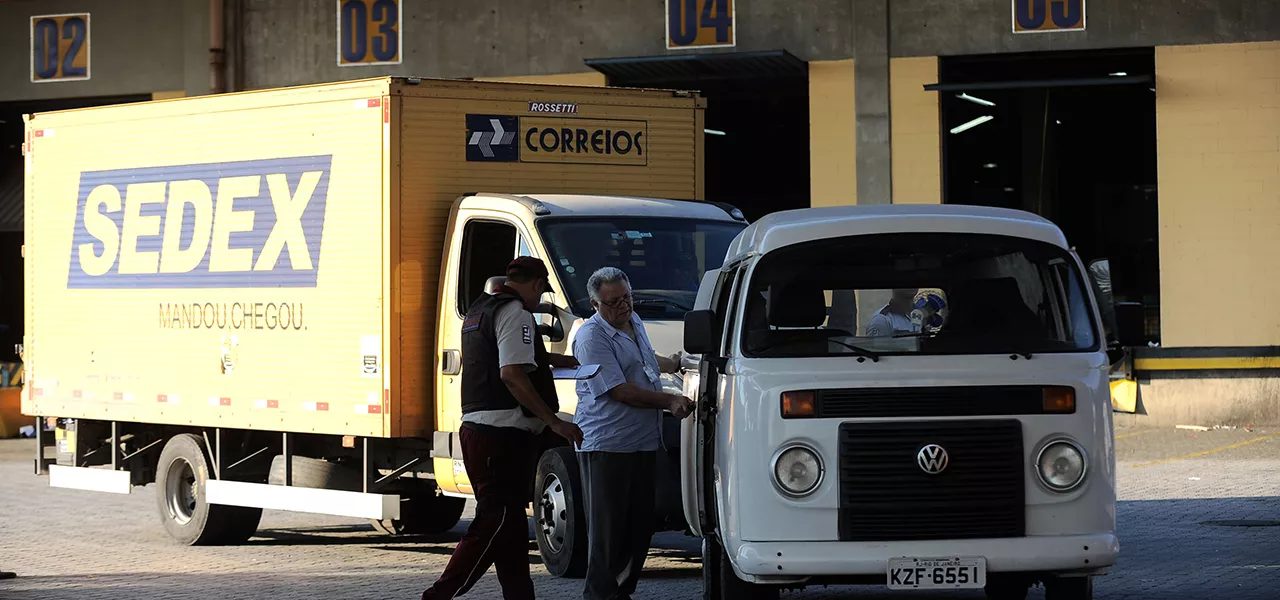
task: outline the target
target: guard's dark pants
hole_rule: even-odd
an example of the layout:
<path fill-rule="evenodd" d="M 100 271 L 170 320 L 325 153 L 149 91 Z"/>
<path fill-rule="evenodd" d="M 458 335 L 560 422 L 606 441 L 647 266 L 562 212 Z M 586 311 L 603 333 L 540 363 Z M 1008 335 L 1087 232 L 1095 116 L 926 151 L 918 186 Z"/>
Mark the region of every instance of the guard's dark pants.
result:
<path fill-rule="evenodd" d="M 583 595 L 584 600 L 629 600 L 634 593 L 648 551 L 653 530 L 656 475 L 656 451 L 627 453 L 581 452 L 578 456 L 583 483 L 588 530 L 588 564 Z"/>
<path fill-rule="evenodd" d="M 530 433 L 519 429 L 462 423 L 459 433 L 464 462 L 476 500 L 476 512 L 467 532 L 457 545 L 445 570 L 432 587 L 423 593 L 422 600 L 449 600 L 470 590 L 491 565 L 495 566 L 505 600 L 530 600 L 535 597 L 530 573 L 527 518 L 525 508 L 528 503 L 536 464 L 535 437 Z"/>

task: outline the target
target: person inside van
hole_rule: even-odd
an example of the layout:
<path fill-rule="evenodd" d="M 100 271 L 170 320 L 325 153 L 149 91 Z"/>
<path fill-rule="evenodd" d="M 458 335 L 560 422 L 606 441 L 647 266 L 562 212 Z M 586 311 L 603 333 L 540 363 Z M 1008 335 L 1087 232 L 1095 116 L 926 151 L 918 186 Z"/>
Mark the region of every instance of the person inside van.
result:
<path fill-rule="evenodd" d="M 866 337 L 887 337 L 901 334 L 918 332 L 910 316 L 911 311 L 915 308 L 915 299 L 918 289 L 912 288 L 894 289 L 889 302 L 876 313 L 868 323 L 866 329 Z"/>

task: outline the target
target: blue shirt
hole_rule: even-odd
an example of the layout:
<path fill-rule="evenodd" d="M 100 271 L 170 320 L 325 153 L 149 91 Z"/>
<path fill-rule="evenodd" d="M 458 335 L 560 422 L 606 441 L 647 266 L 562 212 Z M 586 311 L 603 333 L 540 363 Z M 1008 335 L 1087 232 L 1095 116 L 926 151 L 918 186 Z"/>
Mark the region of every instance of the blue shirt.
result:
<path fill-rule="evenodd" d="M 583 365 L 599 364 L 601 368 L 596 376 L 576 383 L 578 401 L 574 421 L 582 431 L 584 439 L 579 451 L 628 452 L 653 451 L 659 448 L 661 437 L 662 409 L 632 407 L 613 399 L 609 392 L 623 383 L 631 383 L 643 389 L 660 392 L 660 370 L 655 353 L 646 334 L 642 321 L 633 313 L 632 317 L 635 339 L 609 324 L 597 313 L 582 326 L 575 337 L 573 355 Z"/>

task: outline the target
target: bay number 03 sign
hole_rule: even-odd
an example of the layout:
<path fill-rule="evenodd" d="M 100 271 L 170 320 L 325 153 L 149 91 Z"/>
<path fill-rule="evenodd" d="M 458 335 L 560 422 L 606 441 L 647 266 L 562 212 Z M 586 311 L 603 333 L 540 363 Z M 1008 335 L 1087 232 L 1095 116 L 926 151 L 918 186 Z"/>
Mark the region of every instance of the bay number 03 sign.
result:
<path fill-rule="evenodd" d="M 666 0 L 667 42 L 667 49 L 732 47 L 736 45 L 736 0 Z"/>
<path fill-rule="evenodd" d="M 403 8 L 401 0 L 336 0 L 337 13 L 337 62 L 339 66 L 371 66 L 400 64 L 402 60 L 403 38 L 402 26 Z"/>

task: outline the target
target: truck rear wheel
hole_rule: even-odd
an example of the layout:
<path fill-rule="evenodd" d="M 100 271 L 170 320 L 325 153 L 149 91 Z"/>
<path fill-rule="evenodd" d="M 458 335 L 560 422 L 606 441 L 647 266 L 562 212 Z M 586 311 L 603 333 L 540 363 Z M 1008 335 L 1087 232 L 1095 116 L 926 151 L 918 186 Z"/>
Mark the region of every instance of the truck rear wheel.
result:
<path fill-rule="evenodd" d="M 541 455 L 536 472 L 533 509 L 537 542 L 542 560 L 548 572 L 557 577 L 579 578 L 585 574 L 587 563 L 587 547 L 586 522 L 579 467 L 574 449 L 567 447 L 556 447 L 548 450 Z"/>
<path fill-rule="evenodd" d="M 390 535 L 412 535 L 435 534 L 447 532 L 457 525 L 465 508 L 465 499 L 441 495 L 437 495 L 433 489 L 426 489 L 421 492 L 401 499 L 400 508 L 400 519 L 371 520 L 373 527 L 379 532 Z"/>
<path fill-rule="evenodd" d="M 169 535 L 184 545 L 235 545 L 248 540 L 257 529 L 262 513 L 260 508 L 241 507 L 208 504 L 205 489 L 209 476 L 209 466 L 200 438 L 191 434 L 179 434 L 169 439 L 161 453 L 156 473 L 157 501 L 162 523 Z"/>

